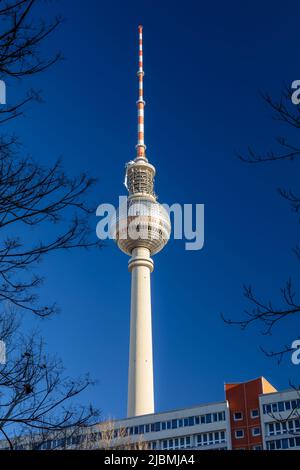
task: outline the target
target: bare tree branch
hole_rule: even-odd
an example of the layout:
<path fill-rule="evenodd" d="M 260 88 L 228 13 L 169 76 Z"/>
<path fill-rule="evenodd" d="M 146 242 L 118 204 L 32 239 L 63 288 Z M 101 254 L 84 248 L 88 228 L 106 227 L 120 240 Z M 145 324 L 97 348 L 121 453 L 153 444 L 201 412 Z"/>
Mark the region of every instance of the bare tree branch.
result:
<path fill-rule="evenodd" d="M 52 433 L 63 431 L 71 427 L 82 427 L 92 422 L 98 416 L 98 412 L 91 407 L 74 406 L 71 401 L 93 383 L 88 376 L 74 380 L 64 376 L 64 371 L 61 361 L 56 358 L 46 355 L 42 339 L 38 337 L 36 332 L 26 336 L 22 335 L 20 331 L 20 322 L 16 322 L 16 316 L 11 313 L 1 313 L 0 318 L 0 325 L 6 325 L 6 328 L 2 328 L 2 337 L 11 346 L 7 364 L 0 366 L 0 430 L 8 442 L 9 447 L 13 449 L 16 444 L 16 438 L 22 435 L 24 430 L 33 429 L 35 434 L 39 431 Z"/>
<path fill-rule="evenodd" d="M 290 278 L 281 290 L 281 305 L 276 305 L 271 301 L 262 300 L 255 295 L 251 286 L 244 286 L 244 295 L 250 304 L 251 308 L 244 310 L 244 317 L 237 320 L 227 318 L 222 315 L 223 320 L 228 324 L 237 325 L 243 330 L 253 324 L 258 324 L 263 326 L 262 335 L 271 335 L 274 328 L 280 322 L 284 320 L 289 320 L 300 315 L 300 303 L 296 301 L 296 294 L 293 288 Z M 291 99 L 292 91 L 290 87 L 285 86 L 279 100 L 275 100 L 267 93 L 262 93 L 262 97 L 274 113 L 273 119 L 284 124 L 297 133 L 300 129 L 300 105 L 293 104 Z M 262 154 L 256 152 L 252 147 L 248 147 L 248 151 L 245 155 L 239 154 L 238 156 L 243 162 L 252 163 L 259 163 L 294 160 L 300 156 L 300 146 L 296 144 L 291 144 L 285 137 L 279 137 L 276 139 L 280 150 L 276 152 L 272 150 Z M 300 208 L 300 196 L 297 196 L 295 190 L 279 188 L 278 192 L 283 198 L 289 202 L 293 211 L 298 214 Z M 267 351 L 261 346 L 261 350 L 269 357 L 275 358 L 279 364 L 286 354 L 292 352 L 292 347 L 285 345 L 277 351 Z M 300 248 L 297 246 L 294 250 L 296 257 L 300 260 Z"/>

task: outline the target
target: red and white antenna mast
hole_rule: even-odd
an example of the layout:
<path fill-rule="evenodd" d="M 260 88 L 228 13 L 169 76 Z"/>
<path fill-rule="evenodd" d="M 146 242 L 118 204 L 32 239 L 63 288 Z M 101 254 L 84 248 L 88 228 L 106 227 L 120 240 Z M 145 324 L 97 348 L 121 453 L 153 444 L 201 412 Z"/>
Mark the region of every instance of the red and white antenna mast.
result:
<path fill-rule="evenodd" d="M 139 93 L 137 102 L 138 116 L 138 139 L 136 149 L 137 147 L 137 155 L 136 159 L 142 159 L 146 160 L 146 153 L 145 155 L 146 146 L 144 142 L 144 111 L 145 103 L 143 95 L 143 79 L 144 75 L 143 64 L 143 33 L 142 35 L 143 28 L 140 24 L 138 28 L 139 32 L 139 67 L 137 72 L 139 83 Z"/>

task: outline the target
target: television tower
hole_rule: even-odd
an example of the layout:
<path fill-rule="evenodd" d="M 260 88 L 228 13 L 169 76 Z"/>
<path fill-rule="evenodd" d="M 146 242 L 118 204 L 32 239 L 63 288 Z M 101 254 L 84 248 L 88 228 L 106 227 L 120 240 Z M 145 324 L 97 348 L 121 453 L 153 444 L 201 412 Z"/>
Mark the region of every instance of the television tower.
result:
<path fill-rule="evenodd" d="M 137 103 L 138 117 L 138 136 L 136 148 L 136 157 L 126 165 L 125 185 L 129 193 L 126 204 L 120 206 L 114 225 L 114 233 L 118 247 L 130 257 L 128 267 L 131 274 L 130 344 L 128 386 L 128 402 L 127 413 L 128 417 L 154 413 L 153 361 L 152 352 L 151 288 L 150 275 L 154 268 L 154 264 L 151 256 L 163 249 L 170 236 L 171 228 L 169 214 L 158 202 L 154 190 L 155 167 L 149 163 L 146 154 L 146 146 L 144 140 L 144 112 L 145 104 L 143 92 L 143 80 L 144 76 L 143 63 L 143 47 L 142 26 L 139 26 L 139 61 L 138 76 L 139 90 Z"/>

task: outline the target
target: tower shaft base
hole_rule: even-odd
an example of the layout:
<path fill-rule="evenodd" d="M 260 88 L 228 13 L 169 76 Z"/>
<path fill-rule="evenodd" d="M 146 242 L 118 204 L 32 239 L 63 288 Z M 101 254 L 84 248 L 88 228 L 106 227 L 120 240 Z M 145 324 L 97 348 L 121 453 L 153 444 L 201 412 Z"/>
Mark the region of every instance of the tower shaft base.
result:
<path fill-rule="evenodd" d="M 131 301 L 130 334 L 129 372 L 128 385 L 128 402 L 127 413 L 128 417 L 154 413 L 153 363 L 152 344 L 151 298 L 150 276 L 153 269 L 153 262 L 151 258 L 149 249 L 141 247 L 133 249 L 132 256 L 129 262 L 129 269 L 131 272 Z"/>

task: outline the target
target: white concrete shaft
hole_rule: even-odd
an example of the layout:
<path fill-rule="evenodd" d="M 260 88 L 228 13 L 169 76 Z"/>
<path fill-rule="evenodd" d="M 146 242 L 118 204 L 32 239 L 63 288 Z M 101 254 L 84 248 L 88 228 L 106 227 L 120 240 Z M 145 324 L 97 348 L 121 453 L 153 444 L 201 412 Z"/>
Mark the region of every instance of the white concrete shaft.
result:
<path fill-rule="evenodd" d="M 132 253 L 132 257 L 129 261 L 129 268 L 132 277 L 131 282 L 131 303 L 130 336 L 129 371 L 128 380 L 128 399 L 127 416 L 130 417 L 154 413 L 153 363 L 152 346 L 151 296 L 150 275 L 153 270 L 153 262 L 151 258 L 149 249 L 142 247 L 136 247 Z"/>

